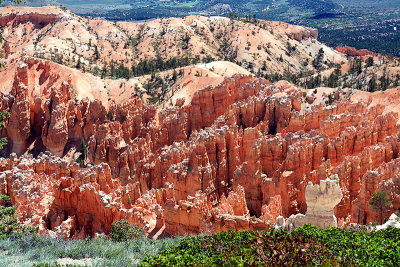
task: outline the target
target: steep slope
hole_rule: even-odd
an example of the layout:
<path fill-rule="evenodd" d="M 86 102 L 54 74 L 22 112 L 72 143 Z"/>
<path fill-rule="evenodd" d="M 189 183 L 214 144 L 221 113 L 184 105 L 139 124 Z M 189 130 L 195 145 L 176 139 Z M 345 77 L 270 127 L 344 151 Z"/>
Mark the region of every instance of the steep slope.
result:
<path fill-rule="evenodd" d="M 259 20 L 248 22 L 220 17 L 206 17 L 194 16 L 156 20 L 143 23 L 121 22 L 112 22 L 80 17 L 56 7 L 36 8 L 22 8 L 6 7 L 0 9 L 0 25 L 5 27 L 3 35 L 6 42 L 7 55 L 19 54 L 33 55 L 74 67 L 78 65 L 82 68 L 99 74 L 105 65 L 115 64 L 117 68 L 121 64 L 130 67 L 145 59 L 149 60 L 160 57 L 165 60 L 173 58 L 190 58 L 189 62 L 193 60 L 201 61 L 210 59 L 234 61 L 247 67 L 257 69 L 263 67 L 269 73 L 289 71 L 296 73 L 307 70 L 314 70 L 311 62 L 322 47 L 325 51 L 327 61 L 339 63 L 346 60 L 341 54 L 323 45 L 316 40 L 317 32 L 311 29 L 279 22 L 271 22 Z"/>

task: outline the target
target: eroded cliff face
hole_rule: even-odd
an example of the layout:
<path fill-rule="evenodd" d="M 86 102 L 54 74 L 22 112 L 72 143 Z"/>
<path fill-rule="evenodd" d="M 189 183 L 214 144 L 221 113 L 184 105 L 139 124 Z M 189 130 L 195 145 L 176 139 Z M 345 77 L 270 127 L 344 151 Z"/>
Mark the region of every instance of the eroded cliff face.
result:
<path fill-rule="evenodd" d="M 366 206 L 375 190 L 384 190 L 390 193 L 393 212 L 400 204 L 398 188 L 399 178 L 399 144 L 398 113 L 384 112 L 384 106 L 369 106 L 361 102 L 337 101 L 332 105 L 307 105 L 301 90 L 286 82 L 271 84 L 266 80 L 240 75 L 225 79 L 221 84 L 196 91 L 190 104 L 161 109 L 145 104 L 138 98 L 132 98 L 121 104 L 112 103 L 107 107 L 97 100 L 75 98 L 75 90 L 68 80 L 37 89 L 26 75 L 26 69 L 38 63 L 34 60 L 18 67 L 11 93 L 1 96 L 1 110 L 11 111 L 4 134 L 10 141 L 10 151 L 24 156 L 13 155 L 8 159 L 1 159 L 0 191 L 10 195 L 22 222 L 40 226 L 40 231 L 71 238 L 80 238 L 100 232 L 109 232 L 113 221 L 124 218 L 133 223 L 145 226 L 150 234 L 191 234 L 232 229 L 265 229 L 274 223 L 276 217 L 308 212 L 306 202 L 306 187 L 309 182 L 316 184 L 333 175 L 337 176 L 343 196 L 334 211 L 340 225 L 349 222 L 367 223 L 376 217 Z M 81 169 L 75 160 L 79 155 L 79 145 L 82 139 L 88 143 L 86 167 Z M 28 150 L 36 156 L 25 154 Z M 47 150 L 52 153 L 39 153 Z"/>

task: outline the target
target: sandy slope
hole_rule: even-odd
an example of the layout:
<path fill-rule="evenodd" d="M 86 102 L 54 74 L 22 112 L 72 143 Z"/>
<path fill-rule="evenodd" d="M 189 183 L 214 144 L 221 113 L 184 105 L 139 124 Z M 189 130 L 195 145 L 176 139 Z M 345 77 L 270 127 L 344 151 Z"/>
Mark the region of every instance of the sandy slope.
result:
<path fill-rule="evenodd" d="M 371 106 L 378 104 L 381 104 L 385 106 L 385 113 L 392 112 L 397 112 L 400 116 L 400 87 L 389 89 L 385 91 L 378 91 L 373 93 L 369 93 L 364 91 L 354 90 L 351 100 L 355 102 L 363 102 L 367 103 Z"/>
<path fill-rule="evenodd" d="M 128 99 L 143 88 L 139 81 L 135 79 L 125 80 L 113 80 L 107 79 L 103 80 L 89 73 L 84 73 L 78 70 L 57 64 L 52 62 L 39 60 L 27 57 L 19 61 L 14 61 L 8 64 L 6 68 L 0 70 L 0 92 L 6 94 L 10 92 L 16 73 L 17 68 L 27 62 L 34 62 L 28 69 L 28 88 L 34 88 L 31 94 L 43 94 L 45 90 L 52 88 L 59 88 L 62 82 L 69 82 L 76 93 L 75 98 L 78 100 L 85 98 L 92 100 L 95 99 L 102 101 L 107 107 L 109 101 L 113 100 L 120 103 Z"/>
<path fill-rule="evenodd" d="M 180 18 L 161 19 L 143 23 L 123 22 L 113 22 L 80 17 L 56 7 L 34 8 L 24 7 L 12 8 L 0 8 L 0 25 L 5 25 L 4 36 L 8 43 L 10 54 L 21 53 L 49 58 L 57 57 L 63 64 L 74 66 L 80 57 L 87 69 L 93 70 L 111 62 L 130 66 L 144 59 L 153 59 L 158 55 L 165 59 L 175 57 L 198 56 L 201 60 L 207 56 L 211 56 L 216 60 L 223 60 L 227 58 L 245 64 L 252 62 L 257 69 L 265 64 L 269 72 L 276 72 L 308 70 L 313 70 L 311 62 L 321 47 L 325 50 L 326 60 L 337 62 L 347 61 L 342 54 L 320 43 L 316 39 L 317 35 L 316 31 L 303 27 L 280 22 L 260 21 L 250 23 L 221 17 L 213 17 L 191 16 Z M 95 52 L 97 48 L 98 59 Z M 288 48 L 293 47 L 294 51 Z"/>

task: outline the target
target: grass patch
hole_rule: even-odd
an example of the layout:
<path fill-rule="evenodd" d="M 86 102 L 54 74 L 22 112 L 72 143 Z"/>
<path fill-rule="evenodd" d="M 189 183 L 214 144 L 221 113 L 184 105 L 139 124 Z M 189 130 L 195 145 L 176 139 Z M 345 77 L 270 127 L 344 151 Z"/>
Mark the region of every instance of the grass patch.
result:
<path fill-rule="evenodd" d="M 93 266 L 136 266 L 144 257 L 154 255 L 179 242 L 179 239 L 174 239 L 152 240 L 143 238 L 131 240 L 123 242 L 117 242 L 105 237 L 94 240 L 69 240 L 55 239 L 43 236 L 38 236 L 34 237 L 24 237 L 0 239 L 0 266 L 31 266 L 34 264 L 54 264 L 59 258 L 85 259 L 86 253 L 90 259 Z"/>

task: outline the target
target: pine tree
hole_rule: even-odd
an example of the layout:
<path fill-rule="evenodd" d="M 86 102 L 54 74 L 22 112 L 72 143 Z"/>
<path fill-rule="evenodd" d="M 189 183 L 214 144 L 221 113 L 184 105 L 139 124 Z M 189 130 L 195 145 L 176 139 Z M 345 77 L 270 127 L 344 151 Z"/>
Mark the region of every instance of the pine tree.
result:
<path fill-rule="evenodd" d="M 175 68 L 172 76 L 172 80 L 175 82 L 176 82 L 178 74 L 177 73 Z"/>
<path fill-rule="evenodd" d="M 81 140 L 80 151 L 80 155 L 78 159 L 78 162 L 81 168 L 83 168 L 85 166 L 85 162 L 87 159 L 87 144 L 84 139 L 83 136 Z"/>
<path fill-rule="evenodd" d="M 97 45 L 95 45 L 94 48 L 94 59 L 97 60 L 101 57 L 100 56 Z"/>
<path fill-rule="evenodd" d="M 369 57 L 366 62 L 366 67 L 370 67 L 374 65 L 374 61 L 373 57 Z"/>
<path fill-rule="evenodd" d="M 368 90 L 369 92 L 373 92 L 377 90 L 377 85 L 375 77 L 373 77 L 369 82 L 368 86 Z"/>
<path fill-rule="evenodd" d="M 77 69 L 81 69 L 81 58 L 79 58 L 77 62 L 76 67 Z"/>
<path fill-rule="evenodd" d="M 321 47 L 316 57 L 313 62 L 313 65 L 315 69 L 320 70 L 322 67 L 322 63 L 324 56 L 324 51 Z"/>
<path fill-rule="evenodd" d="M 380 225 L 381 224 L 383 224 L 383 219 L 385 214 L 388 210 L 392 203 L 389 199 L 389 197 L 386 192 L 381 191 L 375 192 L 377 193 L 372 194 L 372 198 L 370 202 L 368 203 L 371 209 L 372 209 L 379 212 Z"/>

